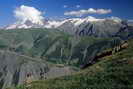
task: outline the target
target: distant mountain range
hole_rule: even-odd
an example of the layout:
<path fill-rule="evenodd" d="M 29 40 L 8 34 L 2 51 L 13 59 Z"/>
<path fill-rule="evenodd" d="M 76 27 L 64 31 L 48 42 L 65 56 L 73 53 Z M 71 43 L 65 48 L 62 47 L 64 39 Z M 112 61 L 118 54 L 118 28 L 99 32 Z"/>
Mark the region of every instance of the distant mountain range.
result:
<path fill-rule="evenodd" d="M 3 29 L 7 29 L 5 30 L 14 29 L 20 29 L 25 28 L 23 29 L 34 28 L 42 28 L 53 29 L 57 29 L 62 31 L 67 32 L 70 34 L 74 34 L 82 36 L 88 35 L 90 36 L 92 35 L 98 37 L 106 37 L 114 35 L 123 27 L 124 27 L 124 24 L 120 23 L 122 22 L 122 20 L 116 17 L 109 18 L 103 19 L 97 19 L 93 17 L 87 17 L 85 18 L 74 18 L 62 20 L 45 20 L 43 21 L 43 25 L 41 24 L 37 24 L 33 23 L 30 21 L 26 21 L 23 23 L 16 23 L 8 26 Z M 133 22 L 131 21 L 127 21 L 127 25 L 128 24 L 133 26 Z"/>
<path fill-rule="evenodd" d="M 17 23 L 6 26 L 5 29 L 14 29 L 19 28 L 19 29 L 23 28 L 27 29 L 28 28 L 57 28 L 64 27 L 64 25 L 68 27 L 71 25 L 73 25 L 71 26 L 75 28 L 78 27 L 80 25 L 85 24 L 83 23 L 89 24 L 87 23 L 98 22 L 102 22 L 106 20 L 113 20 L 115 22 L 119 22 L 122 20 L 120 19 L 115 17 L 103 19 L 97 19 L 93 17 L 89 17 L 91 16 L 84 18 L 74 18 L 61 20 L 57 20 L 45 19 L 43 22 L 42 20 L 43 24 L 38 24 L 40 23 L 36 24 L 38 23 L 33 23 L 33 22 L 28 20 L 22 23 L 23 22 L 17 22 Z"/>

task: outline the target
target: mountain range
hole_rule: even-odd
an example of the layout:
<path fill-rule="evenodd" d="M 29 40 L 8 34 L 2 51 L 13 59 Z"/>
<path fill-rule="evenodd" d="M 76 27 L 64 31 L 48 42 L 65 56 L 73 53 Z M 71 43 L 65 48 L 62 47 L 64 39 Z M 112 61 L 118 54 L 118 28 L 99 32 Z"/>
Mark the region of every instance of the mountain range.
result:
<path fill-rule="evenodd" d="M 121 51 L 119 49 L 123 43 L 124 43 L 128 40 L 133 39 L 133 27 L 132 22 L 127 21 L 116 18 L 98 19 L 91 17 L 88 17 L 84 18 L 79 18 L 67 19 L 58 21 L 52 20 L 45 20 L 44 19 L 43 24 L 37 24 L 33 23 L 30 21 L 26 21 L 23 23 L 16 23 L 0 30 L 0 85 L 0 89 L 4 89 L 8 87 L 14 86 L 15 87 L 25 83 L 25 80 L 27 80 L 27 75 L 32 75 L 32 81 L 42 80 L 46 80 L 52 78 L 69 75 L 78 71 L 82 70 L 83 67 L 89 64 L 95 64 L 95 58 L 96 60 L 100 53 L 101 54 L 109 50 L 116 50 Z M 20 89 L 22 88 L 17 88 Z"/>
<path fill-rule="evenodd" d="M 75 35 L 86 36 L 86 35 L 90 36 L 92 35 L 98 37 L 108 37 L 114 35 L 122 28 L 124 28 L 125 24 L 124 24 L 120 22 L 124 21 L 119 18 L 115 17 L 103 19 L 97 19 L 93 17 L 88 17 L 84 18 L 75 18 L 60 20 L 45 20 L 44 19 L 43 24 L 32 23 L 32 21 L 29 21 L 29 20 L 22 23 L 16 23 L 12 25 L 10 25 L 4 28 L 4 29 L 8 30 L 13 29 L 22 29 L 37 28 L 41 28 L 54 29 L 58 29 L 58 30 L 66 32 L 73 35 L 73 34 Z M 133 26 L 133 23 L 128 21 L 127 20 L 127 24 L 129 24 Z"/>

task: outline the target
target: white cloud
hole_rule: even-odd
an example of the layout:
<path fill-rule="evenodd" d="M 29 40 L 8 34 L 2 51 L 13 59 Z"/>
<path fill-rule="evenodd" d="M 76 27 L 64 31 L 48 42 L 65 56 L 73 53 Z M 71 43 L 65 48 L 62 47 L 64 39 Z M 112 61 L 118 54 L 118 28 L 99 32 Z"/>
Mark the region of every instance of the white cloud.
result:
<path fill-rule="evenodd" d="M 81 17 L 82 16 L 88 14 L 107 14 L 112 12 L 111 9 L 96 9 L 90 8 L 86 10 L 82 9 L 84 10 L 75 11 L 65 12 L 64 15 L 73 16 Z"/>
<path fill-rule="evenodd" d="M 81 6 L 80 5 L 76 5 L 76 8 L 80 8 Z"/>
<path fill-rule="evenodd" d="M 14 14 L 18 21 L 22 23 L 23 23 L 28 20 L 32 22 L 33 23 L 42 25 L 43 23 L 43 21 L 44 17 L 42 15 L 43 13 L 35 8 L 33 7 L 22 5 L 21 6 L 15 9 Z"/>

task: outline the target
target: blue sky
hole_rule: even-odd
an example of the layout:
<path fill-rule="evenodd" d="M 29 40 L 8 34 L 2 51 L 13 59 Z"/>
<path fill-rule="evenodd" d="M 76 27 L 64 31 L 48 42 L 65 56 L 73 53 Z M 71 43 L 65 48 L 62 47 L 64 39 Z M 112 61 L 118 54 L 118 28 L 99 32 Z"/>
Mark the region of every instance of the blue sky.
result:
<path fill-rule="evenodd" d="M 91 14 L 89 13 L 81 16 L 79 17 L 92 16 L 99 18 L 104 18 L 114 16 L 114 17 L 118 17 L 124 19 L 133 19 L 133 0 L 0 0 L 0 27 L 2 26 L 6 26 L 6 25 L 14 23 L 16 20 L 15 16 L 14 18 L 14 13 L 13 13 L 16 8 L 18 8 L 23 5 L 36 8 L 37 10 L 41 11 L 44 18 L 66 18 L 77 17 L 73 15 L 64 15 L 65 12 L 70 12 L 74 11 L 87 10 L 90 8 L 93 8 L 95 10 L 100 9 L 111 10 L 111 12 L 110 13 L 102 14 L 95 13 Z M 42 13 L 46 12 L 45 13 L 45 14 Z"/>

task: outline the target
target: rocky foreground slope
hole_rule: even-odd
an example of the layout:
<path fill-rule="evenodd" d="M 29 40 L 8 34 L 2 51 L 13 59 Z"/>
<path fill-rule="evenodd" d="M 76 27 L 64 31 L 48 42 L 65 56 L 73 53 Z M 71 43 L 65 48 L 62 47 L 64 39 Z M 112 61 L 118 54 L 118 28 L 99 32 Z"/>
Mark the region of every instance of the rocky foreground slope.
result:
<path fill-rule="evenodd" d="M 26 78 L 26 77 L 28 73 L 32 73 L 34 77 L 35 81 L 36 80 L 40 78 L 40 72 L 48 72 L 48 70 L 49 70 L 47 65 L 41 61 L 31 58 L 27 56 L 20 55 L 12 52 L 6 51 L 0 51 L 0 89 L 11 86 L 11 85 L 15 85 L 22 84 Z"/>
<path fill-rule="evenodd" d="M 65 66 L 60 67 L 55 65 L 51 66 L 50 65 L 50 64 L 45 61 L 42 60 L 38 58 L 37 60 L 37 58 L 33 58 L 28 56 L 18 54 L 14 52 L 8 51 L 0 51 L 0 89 L 3 89 L 7 87 L 21 85 L 19 84 L 23 84 L 25 83 L 28 76 L 31 75 L 32 77 L 32 81 L 38 80 L 45 79 L 53 78 L 66 75 L 73 74 L 71 73 L 76 72 L 70 67 Z"/>

